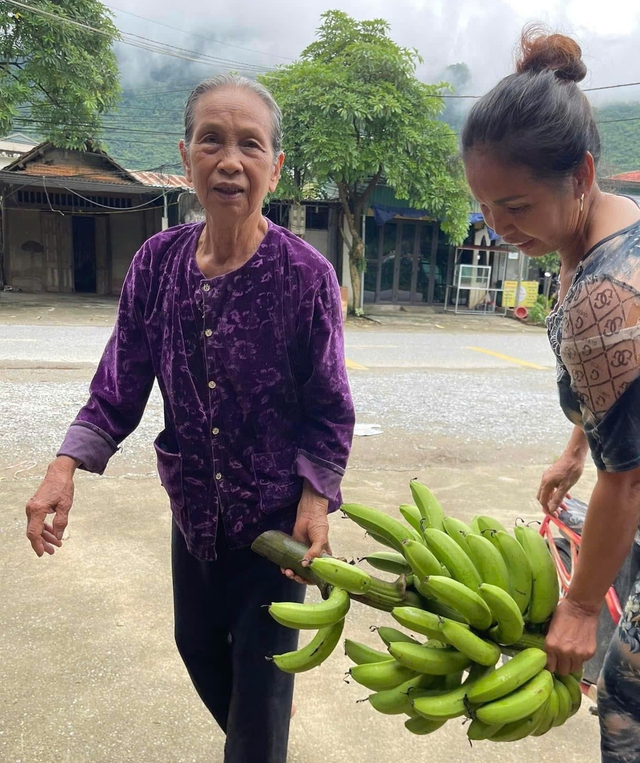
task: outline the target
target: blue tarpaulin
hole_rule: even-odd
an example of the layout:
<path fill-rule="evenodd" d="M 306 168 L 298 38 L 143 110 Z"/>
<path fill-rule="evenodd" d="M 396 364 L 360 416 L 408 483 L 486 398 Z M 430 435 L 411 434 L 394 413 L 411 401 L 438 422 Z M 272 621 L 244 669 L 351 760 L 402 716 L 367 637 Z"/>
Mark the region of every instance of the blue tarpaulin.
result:
<path fill-rule="evenodd" d="M 430 215 L 426 210 L 418 210 L 408 207 L 401 207 L 378 204 L 374 203 L 371 206 L 376 224 L 381 226 L 390 221 L 397 216 L 412 218 L 419 218 Z M 469 224 L 484 222 L 483 214 L 477 213 L 471 213 L 469 216 Z M 497 241 L 500 237 L 492 229 L 487 226 L 488 233 L 491 241 Z"/>

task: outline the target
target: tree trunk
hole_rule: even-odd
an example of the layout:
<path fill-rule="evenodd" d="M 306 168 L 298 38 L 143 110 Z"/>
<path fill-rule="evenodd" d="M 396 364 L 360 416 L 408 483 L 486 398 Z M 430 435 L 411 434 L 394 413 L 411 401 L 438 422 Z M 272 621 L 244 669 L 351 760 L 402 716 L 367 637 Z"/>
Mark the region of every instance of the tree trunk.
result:
<path fill-rule="evenodd" d="M 351 313 L 361 317 L 364 313 L 362 301 L 362 279 L 366 266 L 366 262 L 364 254 L 364 243 L 361 237 L 357 232 L 357 225 L 350 226 L 352 239 L 349 254 L 349 265 L 352 287 Z"/>
<path fill-rule="evenodd" d="M 361 289 L 361 284 L 362 274 L 356 265 L 350 253 L 350 260 L 349 265 L 352 289 L 351 312 L 357 316 L 361 316 L 363 313 L 363 307 L 361 303 L 361 298 L 362 294 Z"/>

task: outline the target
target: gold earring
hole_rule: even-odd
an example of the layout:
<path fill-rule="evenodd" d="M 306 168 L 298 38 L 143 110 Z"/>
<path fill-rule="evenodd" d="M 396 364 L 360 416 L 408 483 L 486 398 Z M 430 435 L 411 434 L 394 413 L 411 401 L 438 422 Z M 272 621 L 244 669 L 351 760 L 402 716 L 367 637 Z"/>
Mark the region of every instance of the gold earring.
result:
<path fill-rule="evenodd" d="M 584 204 L 585 194 L 583 193 L 580 198 L 580 206 L 579 210 L 581 214 L 582 213 L 584 208 Z"/>

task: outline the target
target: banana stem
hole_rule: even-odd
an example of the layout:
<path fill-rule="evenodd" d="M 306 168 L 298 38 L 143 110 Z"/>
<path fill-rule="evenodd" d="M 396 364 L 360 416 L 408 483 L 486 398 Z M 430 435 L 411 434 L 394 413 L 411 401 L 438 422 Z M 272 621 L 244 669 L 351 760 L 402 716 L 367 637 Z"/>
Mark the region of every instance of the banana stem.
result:
<path fill-rule="evenodd" d="M 301 564 L 309 547 L 297 541 L 282 531 L 271 530 L 263 533 L 254 540 L 251 547 L 254 552 L 266 558 L 284 569 L 290 569 L 298 575 L 319 588 L 324 599 L 328 595 L 330 586 L 315 575 L 311 569 Z"/>
<path fill-rule="evenodd" d="M 330 586 L 318 578 L 309 567 L 303 567 L 301 563 L 309 547 L 281 531 L 271 530 L 263 533 L 255 539 L 251 547 L 254 552 L 266 558 L 283 568 L 290 569 L 319 588 L 324 599 L 329 594 Z M 372 589 L 364 595 L 350 595 L 352 599 L 371 607 L 388 611 L 395 606 L 416 606 L 415 597 L 412 591 L 407 590 L 404 575 L 394 582 L 390 582 L 372 576 Z"/>

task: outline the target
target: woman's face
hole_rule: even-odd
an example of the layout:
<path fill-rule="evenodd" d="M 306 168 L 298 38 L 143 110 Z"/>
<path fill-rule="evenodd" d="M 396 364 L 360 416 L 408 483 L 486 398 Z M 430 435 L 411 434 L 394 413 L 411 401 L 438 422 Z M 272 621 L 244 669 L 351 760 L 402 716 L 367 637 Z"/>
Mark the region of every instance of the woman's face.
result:
<path fill-rule="evenodd" d="M 480 205 L 486 223 L 507 242 L 515 246 L 529 256 L 539 257 L 549 253 L 568 249 L 579 231 L 580 205 L 576 182 L 571 178 L 560 184 L 555 184 L 550 181 L 536 179 L 528 168 L 522 165 L 509 165 L 499 160 L 492 151 L 473 148 L 465 158 L 465 169 L 467 180 L 473 195 Z"/>
<path fill-rule="evenodd" d="M 277 188 L 284 155 L 274 157 L 272 145 L 272 118 L 268 107 L 257 94 L 243 88 L 223 87 L 202 95 L 195 105 L 193 134 L 189 146 L 180 145 L 187 177 L 193 184 L 197 197 L 206 211 L 225 225 L 237 223 L 255 214 L 260 214 L 265 196 Z"/>

